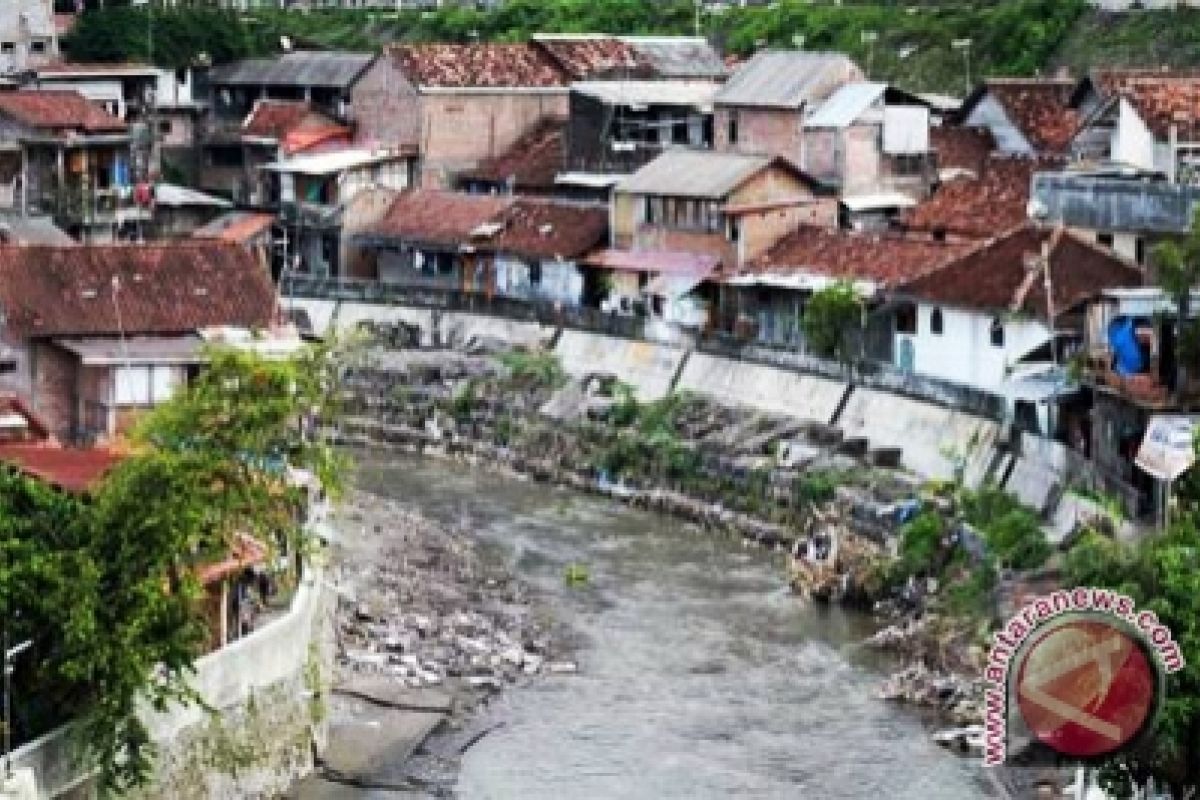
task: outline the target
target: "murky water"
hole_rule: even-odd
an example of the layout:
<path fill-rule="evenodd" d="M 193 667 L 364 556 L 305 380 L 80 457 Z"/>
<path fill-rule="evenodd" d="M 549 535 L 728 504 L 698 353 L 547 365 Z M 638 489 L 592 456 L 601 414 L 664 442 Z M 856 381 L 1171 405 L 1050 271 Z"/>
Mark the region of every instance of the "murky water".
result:
<path fill-rule="evenodd" d="M 856 644 L 869 630 L 869 619 L 837 610 L 806 607 L 788 593 L 779 558 L 663 517 L 637 512 L 611 502 L 442 463 L 405 458 L 380 460 L 363 456 L 359 483 L 363 488 L 414 503 L 434 518 L 469 527 L 542 594 L 556 615 L 582 635 L 578 675 L 550 676 L 501 696 L 492 713 L 506 723 L 467 751 L 456 789 L 458 797 L 483 800 L 610 800 L 618 798 L 861 798 L 966 800 L 988 796 L 977 765 L 949 756 L 930 742 L 927 730 L 913 714 L 873 698 L 883 668 Z M 567 588 L 563 571 L 572 562 L 586 565 L 590 579 L 583 588 Z"/>

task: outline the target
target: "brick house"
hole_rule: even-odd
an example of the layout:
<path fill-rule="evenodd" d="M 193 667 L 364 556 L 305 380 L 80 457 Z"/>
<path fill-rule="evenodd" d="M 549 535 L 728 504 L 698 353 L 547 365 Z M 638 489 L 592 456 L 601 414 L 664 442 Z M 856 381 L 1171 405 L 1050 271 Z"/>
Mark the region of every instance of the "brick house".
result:
<path fill-rule="evenodd" d="M 459 44 L 389 45 L 351 90 L 357 140 L 367 145 L 415 150 L 420 156 L 420 184 L 433 189 L 454 186 L 455 176 L 501 154 L 547 118 L 564 118 L 567 114 L 569 74 L 542 49 L 531 44 Z"/>
<path fill-rule="evenodd" d="M 863 71 L 844 54 L 771 50 L 758 53 L 735 72 L 714 99 L 714 127 L 715 149 L 719 151 L 778 156 L 789 160 L 798 166 L 803 163 L 804 135 L 804 119 L 842 85 L 865 80 Z"/>
<path fill-rule="evenodd" d="M 517 140 L 511 147 L 494 157 L 483 160 L 474 168 L 458 174 L 458 188 L 471 193 L 551 196 L 565 191 L 557 182 L 558 176 L 566 170 L 565 135 L 566 119 L 547 118 Z"/>
<path fill-rule="evenodd" d="M 83 247 L 0 247 L 0 309 L 3 313 L 3 341 L 18 353 L 17 369 L 0 381 L 25 395 L 55 436 L 65 441 L 101 442 L 122 431 L 136 413 L 163 400 L 203 362 L 201 330 L 219 325 L 261 329 L 272 325 L 277 299 L 267 274 L 248 251 L 234 244 L 196 241 L 166 245 L 114 245 Z"/>
<path fill-rule="evenodd" d="M 700 37 L 662 36 L 617 36 L 606 34 L 556 34 L 536 34 L 530 42 L 544 51 L 566 71 L 572 81 L 637 80 L 672 81 L 723 80 L 728 76 L 728 70 L 723 60 L 708 41 Z"/>
<path fill-rule="evenodd" d="M 18 91 L 0 93 L 0 205 L 23 214 L 46 214 L 69 234 L 82 241 L 112 241 L 121 225 L 149 219 L 149 210 L 132 201 L 131 143 L 127 124 L 74 91 Z"/>

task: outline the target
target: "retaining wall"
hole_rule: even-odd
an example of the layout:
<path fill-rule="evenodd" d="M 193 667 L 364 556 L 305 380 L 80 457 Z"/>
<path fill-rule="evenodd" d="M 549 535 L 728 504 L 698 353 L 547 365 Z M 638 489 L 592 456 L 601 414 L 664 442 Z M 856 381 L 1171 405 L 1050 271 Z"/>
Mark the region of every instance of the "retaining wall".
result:
<path fill-rule="evenodd" d="M 751 362 L 740 361 L 701 353 L 691 353 L 683 370 L 677 388 L 697 392 L 714 398 L 728 405 L 740 405 L 773 413 L 784 414 L 807 420 L 829 423 L 847 389 L 846 383 L 812 375 L 789 371 Z"/>
<path fill-rule="evenodd" d="M 670 392 L 673 381 L 686 354 L 684 350 L 678 346 L 625 339 L 571 330 L 563 330 L 555 349 L 565 372 L 576 377 L 594 373 L 613 374 L 633 387 L 636 398 L 640 401 L 653 401 L 661 398 Z"/>

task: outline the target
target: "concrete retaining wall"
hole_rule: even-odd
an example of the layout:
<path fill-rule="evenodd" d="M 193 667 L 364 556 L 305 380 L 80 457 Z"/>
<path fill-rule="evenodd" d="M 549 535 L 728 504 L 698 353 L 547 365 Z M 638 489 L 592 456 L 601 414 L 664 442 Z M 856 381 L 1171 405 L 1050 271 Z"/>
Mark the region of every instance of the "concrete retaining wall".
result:
<path fill-rule="evenodd" d="M 623 339 L 578 331 L 564 330 L 555 348 L 564 369 L 570 375 L 581 376 L 593 373 L 613 374 L 632 386 L 638 401 L 654 401 L 666 395 L 685 355 L 685 351 L 676 346 Z"/>
<path fill-rule="evenodd" d="M 977 486 L 985 476 L 986 469 L 993 456 L 1000 425 L 991 420 L 872 389 L 855 388 L 839 420 L 838 426 L 846 436 L 866 438 L 873 447 L 894 447 L 902 449 L 902 463 L 906 468 L 925 478 L 948 479 L 954 477 L 956 459 L 965 458 L 965 483 Z"/>
<path fill-rule="evenodd" d="M 454 344 L 468 341 L 474 337 L 490 338 L 500 340 L 517 346 L 532 347 L 548 344 L 556 332 L 556 328 L 533 322 L 526 322 L 502 318 L 457 312 L 446 312 L 441 315 L 439 323 L 440 336 L 443 342 Z"/>
<path fill-rule="evenodd" d="M 707 395 L 729 405 L 741 405 L 769 412 L 784 414 L 807 420 L 829 423 L 847 388 L 845 383 L 811 375 L 788 371 L 750 362 L 745 362 L 693 352 L 684 368 L 677 388 Z"/>

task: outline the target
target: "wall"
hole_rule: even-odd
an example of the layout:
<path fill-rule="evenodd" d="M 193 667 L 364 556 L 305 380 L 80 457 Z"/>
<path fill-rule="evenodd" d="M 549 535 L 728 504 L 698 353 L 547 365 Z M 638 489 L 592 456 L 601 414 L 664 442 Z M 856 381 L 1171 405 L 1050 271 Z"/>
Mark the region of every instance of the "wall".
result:
<path fill-rule="evenodd" d="M 33 407 L 43 418 L 55 436 L 65 441 L 70 440 L 76 420 L 74 399 L 76 390 L 77 370 L 77 360 L 75 356 L 50 344 L 38 342 L 31 345 L 29 358 L 31 381 L 30 401 Z"/>
<path fill-rule="evenodd" d="M 1111 158 L 1114 161 L 1139 167 L 1146 170 L 1161 169 L 1166 170 L 1167 165 L 1155 164 L 1155 138 L 1128 100 L 1121 98 L 1119 102 L 1119 109 L 1117 125 L 1114 131 Z"/>
<path fill-rule="evenodd" d="M 531 130 L 545 117 L 565 117 L 568 110 L 567 91 L 563 89 L 550 91 L 526 90 L 463 92 L 445 92 L 423 91 L 421 95 L 421 117 L 420 147 L 422 162 L 421 185 L 438 188 L 452 188 L 454 173 L 475 166 L 482 160 L 505 152 L 523 135 Z"/>
<path fill-rule="evenodd" d="M 555 349 L 567 374 L 578 377 L 597 373 L 614 375 L 633 387 L 636 398 L 642 402 L 654 401 L 668 394 L 673 380 L 685 355 L 683 350 L 675 346 L 622 339 L 579 331 L 563 330 Z"/>
<path fill-rule="evenodd" d="M 13 54 L 0 54 L 0 73 L 8 73 L 47 63 L 58 56 L 58 45 L 53 16 L 53 3 L 49 0 L 0 0 L 0 42 L 10 42 L 16 44 Z M 40 54 L 32 52 L 31 43 L 34 39 L 46 42 L 45 52 Z"/>
<path fill-rule="evenodd" d="M 359 191 L 345 206 L 343 213 L 343 223 L 340 238 L 340 258 L 341 274 L 348 277 L 374 279 L 378 279 L 378 269 L 375 257 L 352 243 L 354 236 L 380 220 L 394 201 L 398 193 L 391 188 L 371 187 Z"/>
<path fill-rule="evenodd" d="M 847 383 L 795 372 L 790 372 L 751 362 L 746 362 L 700 353 L 691 353 L 680 377 L 677 388 L 711 396 L 725 404 L 749 407 L 772 413 L 786 414 L 801 419 L 829 424 L 847 388 Z"/>
<path fill-rule="evenodd" d="M 802 162 L 803 144 L 802 110 L 792 109 L 743 107 L 721 105 L 715 108 L 714 121 L 714 149 L 720 151 L 781 156 L 798 165 Z M 729 121 L 737 117 L 737 142 L 731 142 L 729 138 Z"/>
<path fill-rule="evenodd" d="M 998 392 L 1007 379 L 1006 372 L 1022 357 L 1048 340 L 1048 331 L 1042 322 L 1027 318 L 1012 318 L 1000 312 L 993 314 L 988 312 L 941 307 L 943 318 L 943 334 L 931 333 L 930 318 L 935 306 L 919 303 L 917 313 L 917 333 L 913 335 L 896 333 L 894 351 L 898 367 L 903 341 L 910 341 L 913 346 L 913 371 L 988 391 Z M 1003 347 L 992 346 L 990 339 L 992 320 L 1001 318 L 1005 333 Z"/>
<path fill-rule="evenodd" d="M 396 67 L 386 50 L 360 78 L 351 91 L 351 117 L 356 127 L 356 140 L 367 145 L 398 148 L 407 147 L 416 148 L 421 142 L 421 101 L 416 89 Z"/>
<path fill-rule="evenodd" d="M 805 200 L 810 201 L 781 208 L 741 214 L 741 233 L 738 245 L 739 266 L 746 261 L 756 258 L 803 223 L 825 227 L 832 226 L 836 220 L 837 204 L 833 199 L 816 199 L 810 188 L 787 170 L 773 168 L 764 171 L 741 186 L 728 197 L 727 204 L 731 206 L 753 205 L 783 200 Z"/>
<path fill-rule="evenodd" d="M 990 93 L 985 93 L 963 123 L 967 126 L 983 126 L 990 130 L 996 142 L 996 149 L 1001 153 L 1028 155 L 1034 154 L 1034 149 L 1023 135 L 1011 121 L 1003 108 Z"/>

